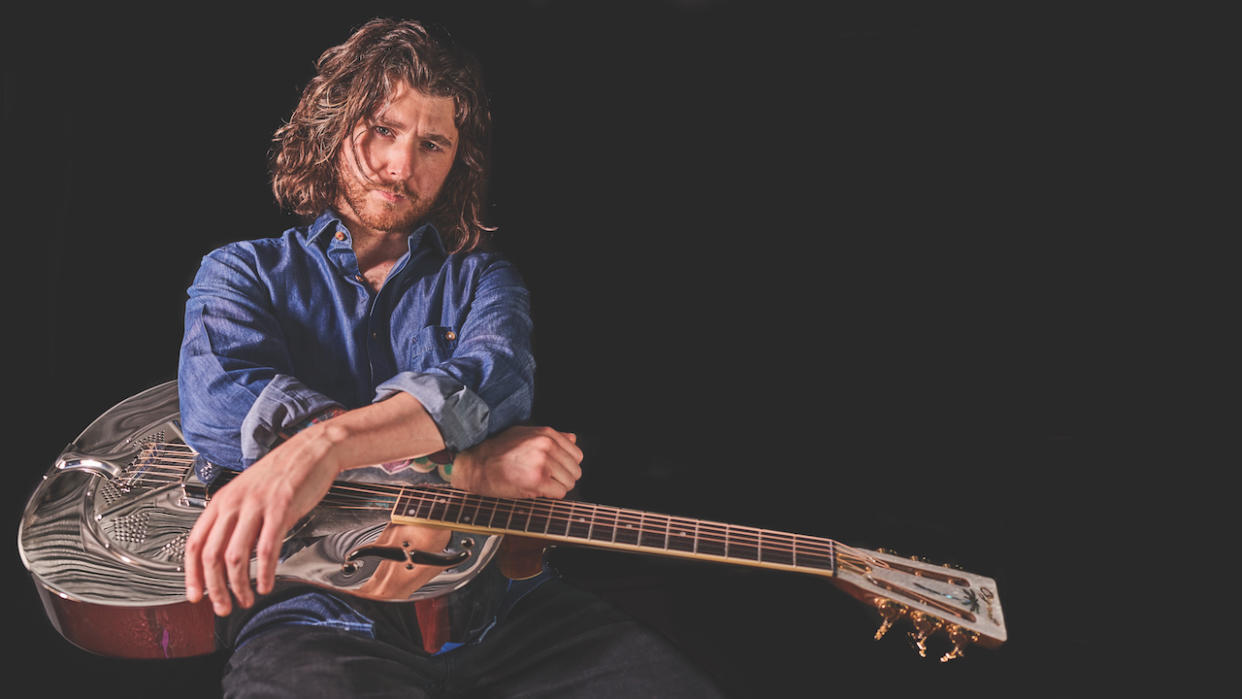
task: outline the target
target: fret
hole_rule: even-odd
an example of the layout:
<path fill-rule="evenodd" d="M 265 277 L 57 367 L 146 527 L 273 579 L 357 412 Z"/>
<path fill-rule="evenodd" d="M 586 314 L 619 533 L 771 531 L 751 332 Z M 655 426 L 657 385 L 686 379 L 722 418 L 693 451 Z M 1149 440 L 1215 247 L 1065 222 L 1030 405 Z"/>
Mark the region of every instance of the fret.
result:
<path fill-rule="evenodd" d="M 569 501 L 492 498 L 433 488 L 416 488 L 412 490 L 402 489 L 396 495 L 395 513 L 418 519 L 477 526 L 489 529 L 636 547 L 649 550 L 675 552 L 736 561 L 833 571 L 837 566 L 835 541 L 754 528 Z"/>
<path fill-rule="evenodd" d="M 795 537 L 795 558 L 797 567 L 812 568 L 830 570 L 835 569 L 835 551 L 831 541 L 825 540 L 817 540 L 806 537 Z"/>
<path fill-rule="evenodd" d="M 504 530 L 512 530 L 512 524 L 514 513 L 516 509 L 516 503 L 511 500 L 498 500 L 498 504 L 497 508 L 498 514 L 503 514 L 505 521 L 503 525 L 499 527 Z"/>
<path fill-rule="evenodd" d="M 444 517 L 444 522 L 460 522 L 464 510 L 465 502 L 461 494 L 455 494 L 448 497 L 445 510 Z"/>
<path fill-rule="evenodd" d="M 429 515 L 431 504 L 425 492 L 421 491 L 415 491 L 408 494 L 409 504 L 405 510 L 407 515 L 414 517 L 425 519 Z"/>
<path fill-rule="evenodd" d="M 550 521 L 549 515 L 551 508 L 546 506 L 541 502 L 533 502 L 531 511 L 530 520 L 527 531 L 533 533 L 547 533 Z"/>
<path fill-rule="evenodd" d="M 590 540 L 615 542 L 617 532 L 617 518 L 619 511 L 614 508 L 596 506 L 594 520 L 589 536 Z"/>
<path fill-rule="evenodd" d="M 728 557 L 736 559 L 751 560 L 759 560 L 759 530 L 742 527 L 731 527 L 731 532 L 728 542 Z"/>
<path fill-rule="evenodd" d="M 650 513 L 646 513 L 643 518 L 643 524 L 640 537 L 640 545 L 645 547 L 661 549 L 668 549 L 668 543 L 669 517 Z"/>
<path fill-rule="evenodd" d="M 435 521 L 444 521 L 449 501 L 446 497 L 441 494 L 429 495 L 430 505 L 427 511 L 426 518 Z"/>
<path fill-rule="evenodd" d="M 406 488 L 402 488 L 397 497 L 396 505 L 393 512 L 394 516 L 398 515 L 413 516 L 417 508 L 417 503 L 413 495 L 407 492 Z"/>
<path fill-rule="evenodd" d="M 572 538 L 583 539 L 589 538 L 592 518 L 583 512 L 586 506 L 580 506 L 574 503 L 569 503 L 568 524 L 568 531 L 565 533 Z"/>
<path fill-rule="evenodd" d="M 518 501 L 511 501 L 512 511 L 506 528 L 512 531 L 518 531 L 522 532 L 529 531 L 528 527 L 531 510 L 529 503 Z"/>
<path fill-rule="evenodd" d="M 569 513 L 573 507 L 567 503 L 559 502 L 545 501 L 547 509 L 548 519 L 545 529 L 545 533 L 564 537 L 567 533 L 569 522 Z"/>
<path fill-rule="evenodd" d="M 794 565 L 795 561 L 793 545 L 793 539 L 791 535 L 769 532 L 763 540 L 760 549 L 759 562 L 772 563 L 786 565 Z"/>
<path fill-rule="evenodd" d="M 643 513 L 626 510 L 617 510 L 614 541 L 620 544 L 639 545 L 643 520 Z"/>
<path fill-rule="evenodd" d="M 727 543 L 729 536 L 729 528 L 727 524 L 708 522 L 699 523 L 698 553 L 722 557 L 727 555 Z"/>
<path fill-rule="evenodd" d="M 479 520 L 479 513 L 483 503 L 479 496 L 465 495 L 463 505 L 463 514 L 459 517 L 457 521 L 462 524 L 477 524 Z"/>
<path fill-rule="evenodd" d="M 489 506 L 487 509 L 488 515 L 488 519 L 486 525 L 481 525 L 492 529 L 497 528 L 495 519 L 500 508 L 501 501 L 494 498 L 488 498 Z"/>
<path fill-rule="evenodd" d="M 697 539 L 697 521 L 681 518 L 670 518 L 667 548 L 671 550 L 694 552 L 696 547 Z"/>

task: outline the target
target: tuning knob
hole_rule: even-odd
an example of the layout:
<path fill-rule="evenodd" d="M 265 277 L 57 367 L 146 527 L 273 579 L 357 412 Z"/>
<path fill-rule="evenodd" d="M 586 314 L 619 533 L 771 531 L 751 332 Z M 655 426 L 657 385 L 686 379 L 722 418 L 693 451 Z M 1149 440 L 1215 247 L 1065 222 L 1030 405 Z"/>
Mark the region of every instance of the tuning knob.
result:
<path fill-rule="evenodd" d="M 885 599 L 879 599 L 875 604 L 883 619 L 882 623 L 873 638 L 878 641 L 890 630 L 895 622 L 905 615 L 906 611 L 905 606 L 891 600 Z"/>
<path fill-rule="evenodd" d="M 913 641 L 921 657 L 926 657 L 926 639 L 944 624 L 942 620 L 933 616 L 916 610 L 909 615 L 911 623 L 915 630 L 909 634 L 909 638 Z"/>
<path fill-rule="evenodd" d="M 947 662 L 954 659 L 962 657 L 964 653 L 965 646 L 978 641 L 978 634 L 953 624 L 946 625 L 946 633 L 953 645 L 952 649 L 940 658 L 940 662 Z"/>

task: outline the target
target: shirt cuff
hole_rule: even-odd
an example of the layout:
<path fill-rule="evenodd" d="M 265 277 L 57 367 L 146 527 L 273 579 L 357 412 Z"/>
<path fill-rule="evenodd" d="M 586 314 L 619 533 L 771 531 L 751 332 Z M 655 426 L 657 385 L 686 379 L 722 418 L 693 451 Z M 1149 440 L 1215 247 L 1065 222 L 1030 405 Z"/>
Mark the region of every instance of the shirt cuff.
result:
<path fill-rule="evenodd" d="M 292 376 L 277 374 L 262 390 L 243 420 L 241 427 L 241 446 L 243 467 L 249 466 L 270 451 L 281 438 L 281 434 L 291 432 L 304 421 L 328 409 L 342 407 L 340 403 L 311 389 Z"/>
<path fill-rule="evenodd" d="M 490 408 L 480 397 L 463 384 L 445 376 L 407 371 L 399 373 L 376 388 L 375 402 L 380 401 L 400 391 L 408 393 L 421 403 L 437 426 L 448 450 L 462 451 L 486 439 L 490 413 Z"/>

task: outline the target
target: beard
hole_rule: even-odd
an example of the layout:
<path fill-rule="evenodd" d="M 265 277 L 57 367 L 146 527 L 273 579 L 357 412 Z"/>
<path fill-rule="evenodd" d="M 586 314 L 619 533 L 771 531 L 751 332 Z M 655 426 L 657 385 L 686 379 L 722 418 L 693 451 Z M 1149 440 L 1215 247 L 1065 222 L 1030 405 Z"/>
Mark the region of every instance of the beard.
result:
<path fill-rule="evenodd" d="M 341 173 L 342 196 L 346 204 L 357 220 L 372 230 L 387 232 L 409 233 L 431 210 L 435 197 L 424 198 L 411 191 L 400 182 L 389 186 L 369 185 L 345 173 Z M 400 195 L 405 198 L 396 201 L 387 201 L 370 195 L 376 190 Z"/>

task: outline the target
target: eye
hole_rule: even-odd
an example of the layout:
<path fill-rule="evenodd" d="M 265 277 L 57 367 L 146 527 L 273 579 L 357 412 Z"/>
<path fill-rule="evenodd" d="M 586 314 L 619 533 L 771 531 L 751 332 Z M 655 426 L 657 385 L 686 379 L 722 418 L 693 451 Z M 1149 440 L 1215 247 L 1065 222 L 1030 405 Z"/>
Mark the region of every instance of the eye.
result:
<path fill-rule="evenodd" d="M 424 140 L 422 144 L 423 149 L 430 152 L 438 152 L 444 149 L 439 143 L 429 140 Z"/>
<path fill-rule="evenodd" d="M 388 128 L 384 126 L 378 125 L 374 125 L 372 128 L 375 133 L 383 137 L 389 137 L 393 136 L 393 132 Z"/>

